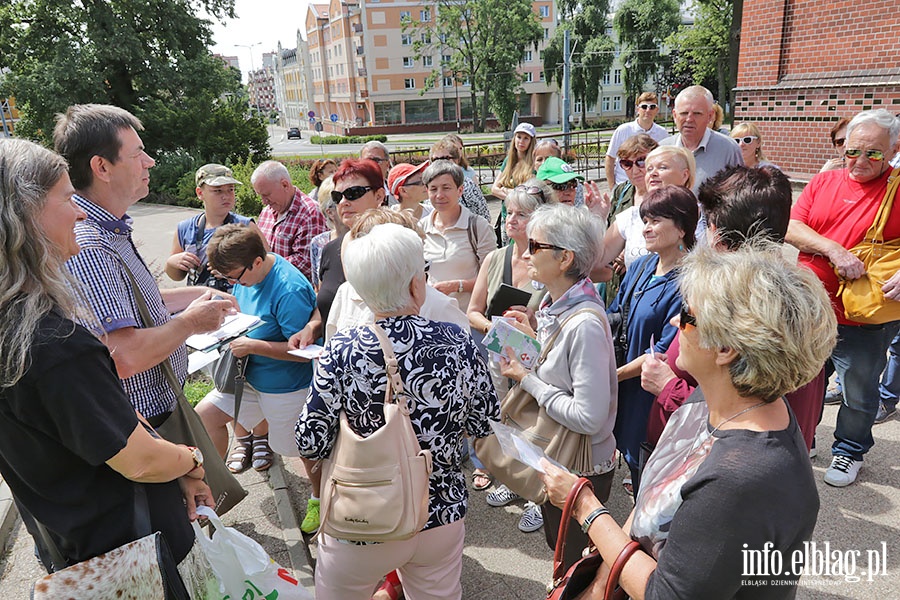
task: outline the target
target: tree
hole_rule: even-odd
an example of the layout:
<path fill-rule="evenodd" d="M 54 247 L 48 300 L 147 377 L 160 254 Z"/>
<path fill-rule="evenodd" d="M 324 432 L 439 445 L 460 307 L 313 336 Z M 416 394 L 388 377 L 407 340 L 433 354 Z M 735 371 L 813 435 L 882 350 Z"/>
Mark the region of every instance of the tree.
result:
<path fill-rule="evenodd" d="M 201 10 L 217 18 L 234 17 L 234 0 L 84 0 L 74 3 L 67 0 L 34 0 L 29 2 L 15 1 L 0 8 L 0 48 L 7 50 L 0 55 L 0 66 L 11 69 L 0 90 L 16 97 L 23 115 L 16 133 L 49 144 L 55 114 L 64 111 L 70 104 L 92 102 L 114 104 L 135 113 L 147 127 L 142 137 L 148 150 L 155 153 L 185 151 L 202 161 L 238 161 L 252 155 L 259 160 L 268 156 L 267 137 L 262 119 L 248 117 L 241 84 L 238 73 L 210 54 L 210 24 L 195 14 Z"/>
<path fill-rule="evenodd" d="M 614 59 L 615 45 L 607 34 L 607 17 L 609 6 L 609 0 L 560 0 L 558 4 L 560 15 L 560 24 L 544 52 L 544 65 L 545 77 L 549 84 L 555 77 L 561 86 L 563 79 L 563 65 L 565 61 L 563 51 L 564 31 L 570 31 L 570 50 L 572 57 L 570 72 L 572 94 L 581 101 L 582 111 L 581 124 L 585 125 L 588 106 L 596 104 L 600 94 L 600 84 L 603 74 L 609 71 Z"/>
<path fill-rule="evenodd" d="M 628 100 L 626 104 L 630 113 L 634 103 L 632 99 L 640 95 L 648 78 L 652 77 L 656 78 L 665 64 L 665 59 L 661 54 L 660 49 L 665 40 L 676 31 L 681 21 L 678 0 L 625 0 L 620 6 L 614 18 L 614 25 L 622 51 L 620 58 L 624 66 L 624 86 Z"/>
<path fill-rule="evenodd" d="M 426 86 L 431 87 L 440 78 L 451 75 L 456 81 L 469 82 L 474 131 L 483 131 L 490 107 L 500 116 L 510 115 L 509 106 L 516 107 L 515 98 L 521 79 L 515 72 L 525 49 L 535 47 L 542 38 L 543 32 L 529 0 L 437 0 L 436 29 L 428 23 L 406 21 L 403 26 L 404 32 L 421 32 L 412 46 L 415 58 L 438 53 L 442 56 L 449 54 L 449 62 L 444 62 L 431 73 Z"/>

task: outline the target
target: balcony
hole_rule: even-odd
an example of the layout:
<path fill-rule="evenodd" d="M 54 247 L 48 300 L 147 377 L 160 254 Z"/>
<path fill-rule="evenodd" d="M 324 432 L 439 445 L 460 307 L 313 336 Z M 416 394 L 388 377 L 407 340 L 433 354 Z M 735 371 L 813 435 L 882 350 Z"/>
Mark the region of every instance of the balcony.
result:
<path fill-rule="evenodd" d="M 363 27 L 361 23 L 353 23 L 352 26 L 352 30 L 354 34 L 362 34 L 363 32 Z"/>
<path fill-rule="evenodd" d="M 367 75 L 367 69 L 362 67 L 357 68 L 358 77 L 366 77 Z"/>
<path fill-rule="evenodd" d="M 356 55 L 358 56 L 362 56 L 365 54 L 365 50 L 364 46 L 357 46 L 356 49 Z"/>

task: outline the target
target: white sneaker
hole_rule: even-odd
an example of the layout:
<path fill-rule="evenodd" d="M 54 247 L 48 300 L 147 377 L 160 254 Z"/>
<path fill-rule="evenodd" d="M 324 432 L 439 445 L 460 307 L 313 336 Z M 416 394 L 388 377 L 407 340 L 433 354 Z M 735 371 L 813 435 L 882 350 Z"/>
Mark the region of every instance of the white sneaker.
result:
<path fill-rule="evenodd" d="M 525 504 L 525 509 L 519 521 L 518 526 L 519 530 L 526 533 L 530 533 L 539 530 L 543 525 L 543 518 L 540 507 L 536 504 L 530 501 Z"/>
<path fill-rule="evenodd" d="M 519 499 L 519 495 L 513 492 L 505 485 L 501 485 L 497 488 L 486 495 L 486 501 L 489 506 L 496 507 L 501 507 L 511 503 Z"/>
<path fill-rule="evenodd" d="M 835 455 L 832 460 L 830 467 L 826 471 L 824 478 L 825 483 L 837 487 L 845 487 L 855 482 L 863 462 L 855 460 L 848 456 L 840 455 Z"/>

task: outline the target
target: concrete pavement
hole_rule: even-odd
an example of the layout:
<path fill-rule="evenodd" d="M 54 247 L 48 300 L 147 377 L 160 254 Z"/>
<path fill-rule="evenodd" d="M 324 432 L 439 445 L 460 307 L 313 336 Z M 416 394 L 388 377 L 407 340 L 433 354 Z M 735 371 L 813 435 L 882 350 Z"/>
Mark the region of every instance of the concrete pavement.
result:
<path fill-rule="evenodd" d="M 830 461 L 828 449 L 837 412 L 836 406 L 827 406 L 817 435 L 821 456 L 813 461 L 822 506 L 813 539 L 820 552 L 829 543 L 832 565 L 853 566 L 855 572 L 803 577 L 798 599 L 879 598 L 899 598 L 894 581 L 900 571 L 900 474 L 897 458 L 900 454 L 900 419 L 895 418 L 874 428 L 876 445 L 868 455 L 857 484 L 843 489 L 831 488 L 820 481 Z M 521 503 L 493 509 L 484 502 L 484 492 L 471 491 L 463 565 L 463 597 L 467 600 L 523 600 L 543 597 L 552 569 L 552 554 L 544 542 L 542 530 L 528 535 L 515 528 L 522 509 Z M 276 561 L 293 571 L 307 587 L 312 587 L 312 574 L 301 545 L 297 523 L 302 517 L 310 487 L 299 459 L 288 458 L 264 475 L 251 470 L 239 476 L 251 495 L 224 518 L 227 525 L 233 525 L 262 544 Z M 196 211 L 181 208 L 138 204 L 128 212 L 135 218 L 136 243 L 153 271 L 159 274 L 169 253 L 175 224 Z M 27 598 L 31 583 L 43 573 L 32 554 L 32 541 L 12 512 L 5 513 L 12 526 L 0 571 L 0 598 Z M 623 522 L 631 508 L 631 500 L 622 490 L 623 469 L 619 469 L 609 506 L 617 521 Z M 885 573 L 873 574 L 867 559 L 883 556 Z M 0 487 L 0 537 L 3 533 L 4 508 L 12 504 Z M 777 497 L 767 501 L 777 504 Z"/>

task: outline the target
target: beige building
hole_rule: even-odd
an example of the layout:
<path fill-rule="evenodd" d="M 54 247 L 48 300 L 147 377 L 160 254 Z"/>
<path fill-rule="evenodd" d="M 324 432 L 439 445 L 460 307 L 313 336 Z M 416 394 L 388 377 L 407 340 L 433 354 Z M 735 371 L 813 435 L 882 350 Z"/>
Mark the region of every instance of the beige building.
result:
<path fill-rule="evenodd" d="M 307 113 L 313 109 L 310 81 L 309 54 L 306 41 L 302 38 L 301 31 L 297 30 L 297 48 L 283 49 L 280 44 L 276 56 L 275 96 L 280 116 L 281 125 L 285 127 L 296 127 L 305 128 L 309 124 Z"/>

